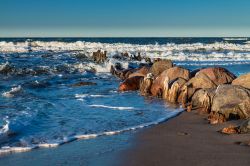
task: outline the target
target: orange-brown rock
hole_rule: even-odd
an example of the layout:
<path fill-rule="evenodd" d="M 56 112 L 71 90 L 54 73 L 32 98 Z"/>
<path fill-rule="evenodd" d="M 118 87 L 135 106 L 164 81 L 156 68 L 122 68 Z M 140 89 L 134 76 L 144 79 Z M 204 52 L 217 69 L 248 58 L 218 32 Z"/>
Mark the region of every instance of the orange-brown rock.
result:
<path fill-rule="evenodd" d="M 150 73 L 152 73 L 155 77 L 159 75 L 164 71 L 167 69 L 172 68 L 173 66 L 173 64 L 171 60 L 161 60 L 156 62 L 155 62 L 150 69 Z"/>
<path fill-rule="evenodd" d="M 233 80 L 232 84 L 235 85 L 239 85 L 245 88 L 250 89 L 250 73 L 246 74 L 240 76 L 234 80 Z"/>
<path fill-rule="evenodd" d="M 235 75 L 226 69 L 225 68 L 217 67 L 213 67 L 209 68 L 202 69 L 197 73 L 196 73 L 195 77 L 199 77 L 200 74 L 201 76 L 201 74 L 208 77 L 211 81 L 217 85 L 217 86 L 223 84 L 228 84 L 232 82 L 236 77 Z"/>
<path fill-rule="evenodd" d="M 166 88 L 164 92 L 163 90 L 163 98 L 168 100 L 168 101 L 172 103 L 176 103 L 178 101 L 178 97 L 181 91 L 181 89 L 183 86 L 187 81 L 186 79 L 182 78 L 177 78 L 175 79 L 170 82 L 169 83 L 169 87 L 167 90 Z"/>
<path fill-rule="evenodd" d="M 197 109 L 199 113 L 210 113 L 212 104 L 213 98 L 215 95 L 215 90 L 217 89 L 213 88 L 209 88 L 211 89 L 200 89 L 195 92 L 191 99 L 191 103 L 190 104 L 192 108 L 193 109 Z"/>
<path fill-rule="evenodd" d="M 151 94 L 151 87 L 153 83 L 153 77 L 152 73 L 148 73 L 146 77 L 145 76 L 142 82 L 141 80 L 140 87 L 140 94 L 144 96 L 152 95 Z"/>
<path fill-rule="evenodd" d="M 219 85 L 226 84 L 230 84 L 236 77 L 236 76 L 227 70 L 223 68 L 219 67 L 211 67 L 213 68 L 208 68 L 202 69 L 195 74 L 195 77 L 192 78 L 184 85 L 178 98 L 178 101 L 181 102 L 183 107 L 186 107 L 186 105 L 189 101 L 190 103 L 191 98 L 197 90 L 202 89 L 216 88 Z"/>
<path fill-rule="evenodd" d="M 221 133 L 226 134 L 234 134 L 238 133 L 238 131 L 237 127 L 233 126 L 228 126 L 230 127 L 223 128 L 221 131 Z"/>
<path fill-rule="evenodd" d="M 139 90 L 140 86 L 140 82 L 145 78 L 142 76 L 137 76 L 129 78 L 128 78 L 123 82 L 121 83 L 119 87 L 119 91 L 132 91 Z"/>
<path fill-rule="evenodd" d="M 151 88 L 151 92 L 153 96 L 162 96 L 162 95 L 164 91 L 168 91 L 169 87 L 169 83 L 178 78 L 182 78 L 186 80 L 188 80 L 190 77 L 190 72 L 186 69 L 179 67 L 173 67 L 164 71 L 157 77 L 153 83 L 152 87 Z"/>
<path fill-rule="evenodd" d="M 145 66 L 144 66 L 140 68 L 136 71 L 128 75 L 130 76 L 128 76 L 129 78 L 137 76 L 141 76 L 145 77 L 148 73 L 150 69 L 149 67 Z"/>
<path fill-rule="evenodd" d="M 210 124 L 217 124 L 224 123 L 226 120 L 225 116 L 219 113 L 213 112 L 211 112 L 208 118 L 208 119 L 210 122 Z"/>
<path fill-rule="evenodd" d="M 237 118 L 244 119 L 250 118 L 250 90 L 247 89 L 240 86 L 232 85 L 221 85 L 217 87 L 215 95 L 213 99 L 211 110 L 213 112 L 218 113 L 224 115 L 227 120 L 229 120 L 233 118 Z"/>

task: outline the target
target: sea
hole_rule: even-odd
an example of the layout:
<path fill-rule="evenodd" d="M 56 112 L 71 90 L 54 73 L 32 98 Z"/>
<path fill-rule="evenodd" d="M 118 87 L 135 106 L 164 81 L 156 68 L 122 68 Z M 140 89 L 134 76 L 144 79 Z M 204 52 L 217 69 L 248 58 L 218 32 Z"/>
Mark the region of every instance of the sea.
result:
<path fill-rule="evenodd" d="M 81 152 L 81 156 L 88 156 L 83 160 L 88 164 L 93 165 L 100 154 L 108 153 L 131 146 L 129 139 L 137 132 L 144 128 L 156 125 L 176 116 L 184 110 L 180 106 L 171 104 L 161 99 L 141 96 L 137 91 L 120 93 L 117 88 L 122 81 L 109 73 L 111 65 L 119 63 L 125 68 L 135 68 L 146 62 L 117 58 L 126 52 L 131 56 L 139 54 L 143 57 L 169 59 L 177 65 L 193 70 L 200 68 L 218 66 L 226 68 L 238 76 L 250 72 L 250 38 L 0 38 L 0 158 L 35 151 L 39 149 L 55 149 L 80 140 L 84 148 Z M 96 50 L 107 51 L 108 60 L 103 64 L 98 64 L 89 59 Z M 85 86 L 74 86 L 81 82 L 88 82 L 92 84 Z"/>

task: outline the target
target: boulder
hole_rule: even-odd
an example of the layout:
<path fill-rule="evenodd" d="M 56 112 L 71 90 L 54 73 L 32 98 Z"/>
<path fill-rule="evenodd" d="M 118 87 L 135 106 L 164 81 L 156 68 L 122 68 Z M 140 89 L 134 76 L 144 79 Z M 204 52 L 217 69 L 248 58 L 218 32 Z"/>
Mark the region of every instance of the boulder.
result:
<path fill-rule="evenodd" d="M 140 93 L 142 96 L 146 96 L 151 95 L 151 87 L 153 83 L 153 80 L 154 78 L 152 73 L 148 73 L 146 77 L 145 76 L 142 82 L 141 80 L 140 87 Z"/>
<path fill-rule="evenodd" d="M 202 89 L 216 88 L 218 86 L 206 76 L 202 74 L 199 74 L 201 75 L 192 78 L 184 85 L 183 86 L 181 90 L 180 95 L 178 97 L 178 102 L 183 104 L 182 105 L 185 109 L 187 105 L 190 102 L 193 95 L 197 90 Z"/>
<path fill-rule="evenodd" d="M 172 103 L 176 103 L 178 101 L 178 97 L 182 87 L 183 87 L 183 86 L 187 81 L 186 79 L 182 78 L 179 78 L 181 77 L 175 79 L 169 83 L 168 89 L 165 89 L 164 93 L 163 91 L 163 98 Z"/>
<path fill-rule="evenodd" d="M 140 85 L 141 81 L 145 78 L 142 76 L 137 76 L 129 78 L 128 78 L 120 84 L 119 89 L 119 91 L 133 91 L 138 90 L 140 89 Z"/>
<path fill-rule="evenodd" d="M 239 85 L 245 88 L 250 89 L 250 73 L 246 74 L 240 76 L 234 80 L 233 79 L 232 85 Z"/>
<path fill-rule="evenodd" d="M 173 64 L 171 60 L 162 60 L 155 62 L 150 69 L 150 73 L 152 73 L 155 77 L 159 75 L 164 71 L 167 69 L 171 68 L 172 66 L 173 68 Z"/>
<path fill-rule="evenodd" d="M 226 120 L 229 120 L 233 118 L 237 118 L 243 119 L 250 118 L 250 90 L 247 89 L 240 86 L 234 85 L 221 85 L 217 87 L 213 100 L 212 104 L 211 109 L 212 114 L 220 114 L 224 116 Z"/>
<path fill-rule="evenodd" d="M 169 86 L 168 84 L 174 80 L 178 78 L 182 78 L 186 80 L 188 80 L 190 77 L 190 72 L 186 69 L 179 67 L 173 67 L 164 71 L 157 77 L 153 83 L 152 87 L 151 88 L 151 92 L 153 96 L 159 96 L 161 97 L 164 91 L 166 91 L 165 92 L 169 90 Z M 160 60 L 159 62 L 161 62 Z"/>
<path fill-rule="evenodd" d="M 232 73 L 225 69 L 220 67 L 211 67 L 213 68 L 208 68 L 202 69 L 195 74 L 195 77 L 192 78 L 183 86 L 179 97 L 178 96 L 178 101 L 181 102 L 183 107 L 187 107 L 188 103 L 190 102 L 191 98 L 196 91 L 200 89 L 204 89 L 215 88 L 219 85 L 226 84 L 230 84 L 236 77 L 236 76 L 232 74 Z"/>
<path fill-rule="evenodd" d="M 217 67 L 213 67 L 209 68 L 202 69 L 198 72 L 196 73 L 195 77 L 199 77 L 199 75 L 203 74 L 203 77 L 206 76 L 218 86 L 218 85 L 225 84 L 230 84 L 236 77 L 235 75 L 226 69 L 225 68 Z"/>
<path fill-rule="evenodd" d="M 249 119 L 245 121 L 238 127 L 238 132 L 243 134 L 244 133 L 250 133 L 250 119 Z"/>
<path fill-rule="evenodd" d="M 144 66 L 140 68 L 134 72 L 128 75 L 130 76 L 127 77 L 131 78 L 129 77 L 141 76 L 145 77 L 148 73 L 150 68 L 146 66 Z"/>
<path fill-rule="evenodd" d="M 124 80 L 128 78 L 130 74 L 134 73 L 137 69 L 122 69 L 121 65 L 120 64 L 116 64 L 115 66 L 112 65 L 110 69 L 110 73 L 113 75 L 114 75 L 122 80 Z"/>
<path fill-rule="evenodd" d="M 215 93 L 216 89 L 214 88 L 210 88 L 212 89 L 200 89 L 196 91 L 192 97 L 191 102 L 189 109 L 196 109 L 199 111 L 197 112 L 204 113 L 210 113 L 211 109 L 212 102 L 215 95 Z"/>

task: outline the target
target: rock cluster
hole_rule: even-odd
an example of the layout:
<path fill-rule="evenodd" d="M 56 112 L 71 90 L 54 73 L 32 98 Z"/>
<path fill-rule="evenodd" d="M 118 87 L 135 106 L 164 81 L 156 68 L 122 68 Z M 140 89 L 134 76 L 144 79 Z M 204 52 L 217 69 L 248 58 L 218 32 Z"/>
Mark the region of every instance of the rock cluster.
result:
<path fill-rule="evenodd" d="M 146 66 L 135 69 L 129 69 L 123 70 L 112 67 L 111 72 L 123 80 L 119 87 L 119 91 L 124 91 L 139 90 L 141 95 L 159 97 L 169 102 L 179 104 L 188 111 L 197 110 L 199 113 L 208 115 L 208 119 L 211 124 L 223 123 L 224 122 L 233 119 L 250 119 L 250 73 L 237 77 L 232 73 L 226 69 L 221 67 L 211 67 L 190 71 L 184 68 L 176 66 L 169 60 L 161 60 L 159 59 L 154 62 L 152 66 Z M 240 132 L 250 132 L 249 121 L 248 121 L 242 126 L 238 127 Z M 225 129 L 225 131 L 232 131 L 231 127 L 230 129 Z"/>

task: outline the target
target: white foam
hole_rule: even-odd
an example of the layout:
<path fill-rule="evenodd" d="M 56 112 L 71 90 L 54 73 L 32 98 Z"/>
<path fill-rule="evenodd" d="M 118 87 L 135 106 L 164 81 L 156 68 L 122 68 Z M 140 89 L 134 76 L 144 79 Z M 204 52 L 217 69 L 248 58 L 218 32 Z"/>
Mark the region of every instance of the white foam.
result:
<path fill-rule="evenodd" d="M 106 97 L 106 95 L 100 95 L 86 94 L 77 94 L 76 93 L 75 98 L 79 98 L 77 99 L 81 98 L 79 99 L 88 97 L 97 98 L 102 97 Z"/>
<path fill-rule="evenodd" d="M 91 107 L 101 108 L 105 108 L 117 110 L 135 110 L 135 108 L 133 107 L 117 107 L 113 106 L 99 105 L 88 105 Z"/>
<path fill-rule="evenodd" d="M 5 97 L 9 98 L 14 97 L 14 95 L 22 91 L 22 87 L 20 85 L 16 87 L 14 87 L 9 91 L 3 93 L 2 95 Z"/>
<path fill-rule="evenodd" d="M 87 139 L 91 139 L 102 136 L 109 136 L 118 134 L 129 131 L 134 130 L 135 130 L 147 127 L 161 123 L 172 117 L 176 116 L 181 112 L 183 111 L 179 110 L 176 110 L 178 111 L 169 112 L 168 116 L 159 119 L 153 122 L 146 123 L 139 125 L 126 128 L 125 128 L 121 130 L 110 131 L 102 132 L 94 134 L 90 134 L 76 135 L 71 137 L 67 137 L 62 140 L 58 142 L 50 143 L 41 143 L 37 145 L 26 147 L 15 147 L 5 146 L 0 148 L 0 155 L 2 154 L 17 153 L 31 151 L 29 150 L 40 148 L 54 148 L 64 144 L 67 143 L 78 140 Z"/>
<path fill-rule="evenodd" d="M 59 146 L 59 144 L 57 143 L 41 143 L 43 144 L 39 144 L 38 147 L 41 148 L 54 148 Z"/>
<path fill-rule="evenodd" d="M 31 150 L 35 148 L 33 147 L 13 147 L 5 146 L 6 147 L 2 147 L 0 150 L 0 154 L 4 154 L 15 153 L 26 152 Z"/>
<path fill-rule="evenodd" d="M 223 38 L 223 40 L 230 41 L 244 41 L 249 39 L 247 38 Z"/>
<path fill-rule="evenodd" d="M 115 55 L 127 52 L 130 56 L 140 52 L 142 56 L 145 56 L 153 58 L 168 58 L 168 59 L 181 61 L 186 60 L 198 60 L 202 61 L 207 60 L 223 61 L 232 60 L 249 60 L 250 56 L 250 44 L 238 44 L 222 42 L 218 42 L 209 44 L 198 43 L 188 44 L 180 44 L 170 43 L 159 45 L 159 44 L 137 45 L 139 44 L 111 43 L 113 44 L 105 43 L 100 43 L 79 41 L 70 43 L 64 42 L 48 42 L 34 41 L 36 47 L 32 47 L 32 50 L 36 52 L 45 51 L 51 50 L 55 52 L 60 51 L 77 51 L 84 52 L 85 55 L 89 56 L 93 55 L 91 54 L 99 49 L 109 52 L 108 53 L 107 57 L 112 57 Z M 15 43 L 2 41 L 0 44 L 0 52 L 5 52 L 9 53 L 14 52 L 27 52 L 30 50 L 28 42 Z M 99 67 L 97 72 L 109 71 L 110 68 L 109 63 Z M 204 51 L 208 53 L 204 55 Z"/>
<path fill-rule="evenodd" d="M 3 134 L 7 133 L 9 130 L 9 125 L 10 121 L 9 120 L 5 120 L 5 123 L 0 130 L 0 135 Z"/>

